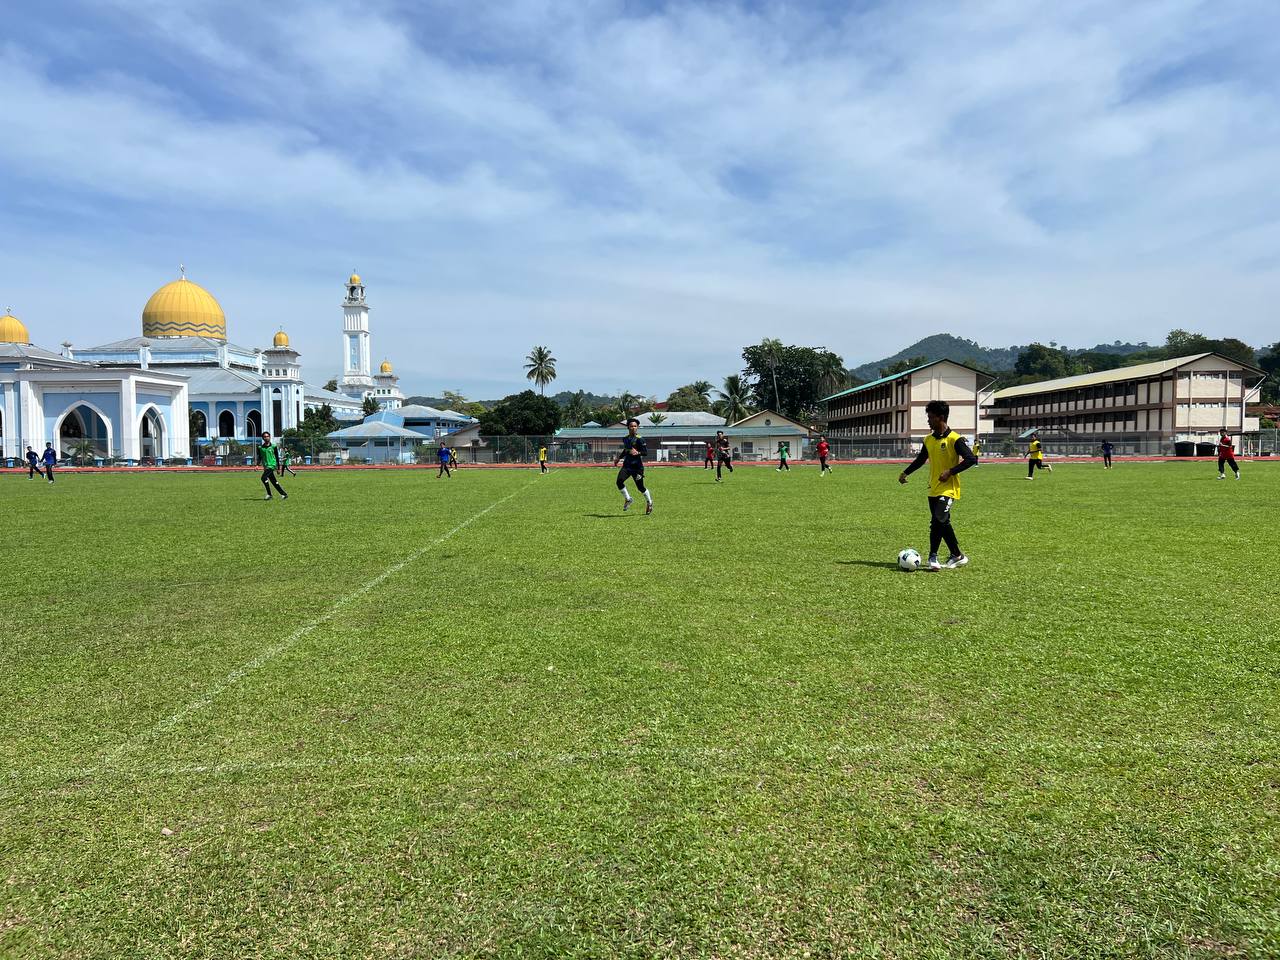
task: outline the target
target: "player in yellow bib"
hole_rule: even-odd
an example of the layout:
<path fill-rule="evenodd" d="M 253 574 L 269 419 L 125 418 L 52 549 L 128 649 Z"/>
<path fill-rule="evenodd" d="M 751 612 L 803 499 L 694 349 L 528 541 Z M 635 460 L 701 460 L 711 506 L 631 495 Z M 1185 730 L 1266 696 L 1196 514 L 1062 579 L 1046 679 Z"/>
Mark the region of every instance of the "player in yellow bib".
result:
<path fill-rule="evenodd" d="M 1027 454 L 1028 464 L 1028 473 L 1026 479 L 1033 480 L 1035 471 L 1040 468 L 1052 472 L 1052 466 L 1044 460 L 1043 446 L 1036 432 L 1032 432 Z"/>
<path fill-rule="evenodd" d="M 944 567 L 938 557 L 939 546 L 945 540 L 951 553 L 944 566 L 953 570 L 968 563 L 969 559 L 961 550 L 951 522 L 951 507 L 961 492 L 960 473 L 976 464 L 977 460 L 965 439 L 948 427 L 949 403 L 933 399 L 926 407 L 926 414 L 932 433 L 924 438 L 921 450 L 914 460 L 899 476 L 899 483 L 906 484 L 910 475 L 928 462 L 930 478 L 928 496 L 931 519 L 928 570 L 937 571 Z"/>
<path fill-rule="evenodd" d="M 548 452 L 546 446 L 540 446 L 538 454 L 538 460 L 540 468 L 540 472 L 544 474 L 548 472 Z"/>

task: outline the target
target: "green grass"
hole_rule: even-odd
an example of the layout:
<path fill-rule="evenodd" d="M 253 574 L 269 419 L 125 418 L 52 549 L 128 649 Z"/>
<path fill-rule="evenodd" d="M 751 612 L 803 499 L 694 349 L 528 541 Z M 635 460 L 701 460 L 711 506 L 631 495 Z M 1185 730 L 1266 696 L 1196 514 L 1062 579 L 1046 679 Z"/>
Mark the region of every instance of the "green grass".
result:
<path fill-rule="evenodd" d="M 291 500 L 264 504 L 254 475 L 60 476 L 56 486 L 0 476 L 0 502 L 9 521 L 0 688 L 0 955 L 47 957 L 533 956 L 1207 957 L 1280 955 L 1280 621 L 1272 598 L 1276 467 L 1246 464 L 1244 482 L 1216 482 L 1211 464 L 1120 464 L 1115 471 L 1070 464 L 1027 485 L 1019 467 L 988 464 L 968 474 L 954 520 L 972 565 L 956 572 L 906 575 L 890 566 L 902 546 L 927 547 L 922 478 L 900 489 L 894 467 L 850 467 L 820 481 L 814 468 L 740 470 L 718 487 L 699 469 L 650 471 L 658 512 L 622 514 L 609 470 L 468 471 L 448 482 L 427 471 L 306 473 L 288 481 Z M 354 598 L 351 593 L 408 557 L 409 562 Z"/>

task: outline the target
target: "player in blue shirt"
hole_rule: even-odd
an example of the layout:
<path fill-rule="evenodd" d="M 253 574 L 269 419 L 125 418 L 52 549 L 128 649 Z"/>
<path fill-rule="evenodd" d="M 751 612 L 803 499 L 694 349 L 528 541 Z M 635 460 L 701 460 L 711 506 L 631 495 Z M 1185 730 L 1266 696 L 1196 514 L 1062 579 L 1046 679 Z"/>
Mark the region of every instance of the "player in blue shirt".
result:
<path fill-rule="evenodd" d="M 39 455 L 33 450 L 31 446 L 27 446 L 26 451 L 26 456 L 29 466 L 28 480 L 33 479 L 37 476 L 44 478 L 44 474 L 39 465 Z"/>
<path fill-rule="evenodd" d="M 47 482 L 51 484 L 54 483 L 54 468 L 58 459 L 58 455 L 54 448 L 52 442 L 46 444 L 42 459 L 44 465 Z"/>
<path fill-rule="evenodd" d="M 652 496 L 646 487 L 644 479 L 644 458 L 647 452 L 647 442 L 638 435 L 639 420 L 631 417 L 627 422 L 628 435 L 623 439 L 621 450 L 615 459 L 614 466 L 622 465 L 617 476 L 617 487 L 624 496 L 624 512 L 630 508 L 632 499 L 625 485 L 627 479 L 631 478 L 646 500 L 646 515 L 653 513 Z"/>
<path fill-rule="evenodd" d="M 1104 469 L 1108 470 L 1112 469 L 1112 458 L 1114 446 L 1109 440 L 1104 440 L 1101 445 L 1101 449 L 1104 465 Z"/>
<path fill-rule="evenodd" d="M 439 468 L 437 478 L 443 477 L 451 477 L 450 463 L 451 457 L 451 451 L 447 444 L 441 441 L 437 453 L 439 464 Z"/>

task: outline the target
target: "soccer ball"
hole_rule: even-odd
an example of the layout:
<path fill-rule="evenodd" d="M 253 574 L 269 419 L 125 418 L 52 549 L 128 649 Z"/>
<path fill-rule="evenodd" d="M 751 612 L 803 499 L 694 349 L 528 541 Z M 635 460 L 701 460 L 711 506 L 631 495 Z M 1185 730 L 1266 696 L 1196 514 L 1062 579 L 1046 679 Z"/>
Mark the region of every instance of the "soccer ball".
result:
<path fill-rule="evenodd" d="M 910 572 L 917 571 L 921 565 L 921 556 L 914 548 L 906 548 L 899 553 L 898 558 L 898 565 L 902 570 Z"/>

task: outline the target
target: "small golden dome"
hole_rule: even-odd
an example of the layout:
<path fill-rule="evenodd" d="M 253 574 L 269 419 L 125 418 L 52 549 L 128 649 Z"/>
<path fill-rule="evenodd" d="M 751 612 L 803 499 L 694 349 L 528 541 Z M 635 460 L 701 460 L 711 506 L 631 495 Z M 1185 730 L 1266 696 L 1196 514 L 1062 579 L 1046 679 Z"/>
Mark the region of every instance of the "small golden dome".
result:
<path fill-rule="evenodd" d="M 392 365 L 388 360 L 384 360 L 380 366 L 380 372 L 383 374 L 390 374 L 393 372 Z"/>
<path fill-rule="evenodd" d="M 353 272 L 349 279 L 348 284 L 351 285 L 361 285 L 362 281 L 360 276 L 357 273 Z"/>
<path fill-rule="evenodd" d="M 24 324 L 16 317 L 7 312 L 4 316 L 0 317 L 0 343 L 12 343 L 26 345 L 30 343 L 28 331 Z"/>
<path fill-rule="evenodd" d="M 273 345 L 277 348 L 285 348 L 289 347 L 290 343 L 288 335 L 282 329 L 273 336 Z"/>
<path fill-rule="evenodd" d="M 225 315 L 217 300 L 205 289 L 184 277 L 160 287 L 148 300 L 143 311 L 143 336 L 151 337 L 201 336 L 220 341 L 227 340 Z"/>

